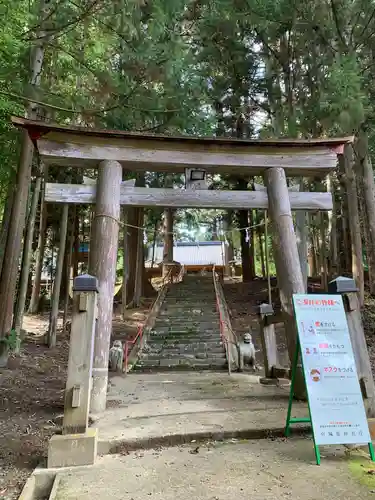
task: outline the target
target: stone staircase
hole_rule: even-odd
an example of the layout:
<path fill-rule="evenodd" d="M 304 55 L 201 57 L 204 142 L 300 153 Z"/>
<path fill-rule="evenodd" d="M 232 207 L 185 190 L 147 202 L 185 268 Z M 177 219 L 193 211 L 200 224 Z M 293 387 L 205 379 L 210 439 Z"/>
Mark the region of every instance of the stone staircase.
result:
<path fill-rule="evenodd" d="M 227 365 L 224 347 L 221 342 L 220 335 L 219 315 L 216 309 L 216 300 L 213 280 L 212 276 L 185 275 L 181 283 L 171 284 L 160 310 L 147 344 L 142 351 L 134 370 L 142 371 L 192 369 L 200 370 L 211 369 L 224 369 Z"/>

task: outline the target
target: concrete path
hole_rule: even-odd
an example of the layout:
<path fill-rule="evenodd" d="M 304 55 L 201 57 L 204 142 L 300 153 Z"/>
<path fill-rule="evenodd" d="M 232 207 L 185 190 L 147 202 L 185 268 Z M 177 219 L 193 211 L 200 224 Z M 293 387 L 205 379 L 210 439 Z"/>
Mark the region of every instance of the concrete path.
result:
<path fill-rule="evenodd" d="M 214 443 L 198 447 L 194 443 L 189 446 L 132 453 L 125 456 L 115 455 L 100 458 L 95 466 L 70 472 L 62 472 L 58 474 L 55 491 L 54 500 L 91 500 L 95 498 L 103 500 L 158 500 L 226 500 L 231 499 L 242 500 L 281 500 L 285 499 L 302 500 L 321 500 L 326 499 L 365 500 L 374 498 L 373 494 L 350 476 L 347 463 L 342 454 L 342 450 L 331 447 L 325 452 L 321 467 L 314 465 L 314 454 L 311 440 L 296 438 L 288 440 L 270 440 L 224 443 Z"/>
<path fill-rule="evenodd" d="M 281 433 L 285 423 L 289 392 L 289 387 L 262 386 L 257 376 L 235 373 L 230 376 L 225 372 L 169 372 L 168 373 L 136 374 L 112 378 L 108 398 L 107 411 L 93 423 L 99 430 L 99 453 L 104 454 L 121 450 L 121 444 L 128 450 L 158 445 L 172 445 L 188 442 L 192 439 L 220 439 L 232 437 L 251 438 L 264 436 L 268 431 Z M 293 410 L 293 416 L 307 416 L 307 405 L 296 403 Z"/>

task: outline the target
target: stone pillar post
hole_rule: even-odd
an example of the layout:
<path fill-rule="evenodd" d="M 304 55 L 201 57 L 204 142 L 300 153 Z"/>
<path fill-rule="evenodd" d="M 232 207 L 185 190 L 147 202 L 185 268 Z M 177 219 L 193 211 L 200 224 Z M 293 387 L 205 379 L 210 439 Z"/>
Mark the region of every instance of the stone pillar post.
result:
<path fill-rule="evenodd" d="M 273 323 L 269 324 L 266 319 L 273 315 L 274 311 L 272 305 L 264 303 L 259 306 L 259 322 L 263 355 L 265 372 L 265 378 L 275 378 L 274 369 L 277 365 L 277 346 L 275 332 L 275 326 Z"/>
<path fill-rule="evenodd" d="M 95 277 L 88 275 L 75 277 L 73 289 L 73 310 L 70 341 L 67 379 L 65 392 L 64 411 L 62 434 L 54 436 L 50 439 L 48 454 L 48 467 L 57 467 L 90 465 L 95 462 L 97 451 L 97 429 L 88 429 L 88 423 L 92 370 L 94 341 L 97 312 L 98 283 Z"/>

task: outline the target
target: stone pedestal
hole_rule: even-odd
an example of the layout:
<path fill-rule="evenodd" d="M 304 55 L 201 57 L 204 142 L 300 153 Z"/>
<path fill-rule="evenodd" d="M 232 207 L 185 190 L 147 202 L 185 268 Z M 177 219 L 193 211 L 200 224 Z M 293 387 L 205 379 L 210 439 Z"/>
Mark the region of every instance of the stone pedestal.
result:
<path fill-rule="evenodd" d="M 97 429 L 89 429 L 83 434 L 75 434 L 55 435 L 49 440 L 48 457 L 48 468 L 68 467 L 75 466 L 93 465 L 95 462 L 97 454 L 97 450 L 98 434 Z"/>

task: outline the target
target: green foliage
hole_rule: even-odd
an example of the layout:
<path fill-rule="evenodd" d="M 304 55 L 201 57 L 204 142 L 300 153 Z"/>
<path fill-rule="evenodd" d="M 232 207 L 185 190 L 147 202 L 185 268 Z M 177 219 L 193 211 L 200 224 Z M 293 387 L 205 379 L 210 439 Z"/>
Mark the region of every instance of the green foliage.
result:
<path fill-rule="evenodd" d="M 16 348 L 18 341 L 17 337 L 16 330 L 12 329 L 9 334 L 8 336 L 0 338 L 0 342 L 7 345 L 8 349 L 11 351 L 12 351 Z"/>
<path fill-rule="evenodd" d="M 63 123 L 155 133 L 257 137 L 293 136 L 306 137 L 352 133 L 365 126 L 369 133 L 370 153 L 375 155 L 375 87 L 374 83 L 375 21 L 373 2 L 369 0 L 345 0 L 332 2 L 327 0 L 211 0 L 207 2 L 179 0 L 124 0 L 93 2 L 49 2 L 49 15 L 41 14 L 42 0 L 0 0 L 0 123 L 0 210 L 4 203 L 8 184 L 13 178 L 19 155 L 19 134 L 9 125 L 9 114 L 24 115 L 31 95 L 38 101 L 38 110 L 50 119 Z M 223 211 L 180 210 L 175 214 L 178 237 L 184 239 L 210 239 L 221 233 Z M 44 61 L 40 86 L 37 90 L 30 85 L 30 59 L 36 47 L 44 48 Z M 157 241 L 162 241 L 162 210 L 146 210 L 147 244 L 152 242 L 156 227 Z M 238 179 L 216 175 L 211 181 L 212 189 L 235 188 Z M 59 224 L 58 210 L 49 210 L 50 237 L 58 242 Z M 145 184 L 152 187 L 165 186 L 166 175 L 145 173 Z M 66 181 L 60 168 L 50 168 L 50 180 Z M 176 187 L 182 187 L 181 175 L 175 175 L 168 180 Z M 86 207 L 79 207 L 79 217 L 88 221 L 90 215 Z M 234 233 L 235 246 L 239 246 L 238 233 Z"/>
<path fill-rule="evenodd" d="M 324 89 L 321 95 L 321 110 L 325 117 L 328 129 L 336 129 L 338 133 L 352 133 L 357 131 L 360 125 L 364 121 L 365 115 L 365 111 L 368 104 L 364 91 L 363 78 L 357 61 L 355 57 L 342 55 L 334 60 L 332 64 L 327 70 Z"/>

